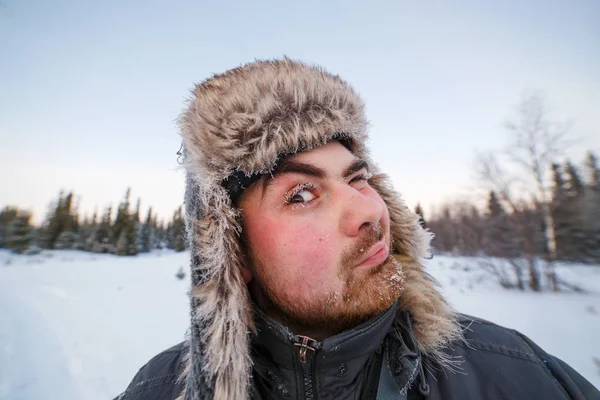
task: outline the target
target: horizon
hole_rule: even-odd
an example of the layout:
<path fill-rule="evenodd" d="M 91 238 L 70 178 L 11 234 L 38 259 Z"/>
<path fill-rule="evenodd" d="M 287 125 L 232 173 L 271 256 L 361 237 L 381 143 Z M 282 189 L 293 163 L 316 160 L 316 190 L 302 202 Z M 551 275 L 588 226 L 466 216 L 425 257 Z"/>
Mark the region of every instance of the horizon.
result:
<path fill-rule="evenodd" d="M 389 174 L 396 190 L 400 192 L 411 210 L 420 202 L 427 217 L 433 206 L 460 198 L 480 198 L 472 172 L 476 152 L 502 149 L 508 137 L 502 125 L 523 95 L 537 89 L 546 92 L 551 120 L 572 120 L 575 145 L 564 154 L 579 167 L 587 150 L 600 156 L 600 53 L 594 50 L 600 48 L 600 3 L 592 1 L 487 4 L 474 7 L 474 1 L 458 5 L 394 4 L 353 5 L 340 2 L 292 4 L 287 9 L 274 2 L 201 5 L 187 1 L 176 8 L 166 2 L 148 4 L 144 2 L 84 4 L 72 0 L 41 4 L 31 1 L 3 1 L 0 5 L 0 53 L 6 56 L 0 72 L 0 132 L 3 144 L 0 148 L 1 185 L 0 208 L 11 205 L 33 211 L 35 225 L 41 222 L 51 201 L 63 190 L 81 197 L 81 216 L 119 204 L 128 186 L 132 188 L 132 204 L 141 196 L 143 217 L 149 205 L 165 221 L 183 203 L 184 177 L 176 158 L 181 142 L 175 122 L 194 83 L 254 59 L 289 57 L 321 66 L 349 82 L 365 99 L 370 127 L 370 152 L 381 170 Z"/>

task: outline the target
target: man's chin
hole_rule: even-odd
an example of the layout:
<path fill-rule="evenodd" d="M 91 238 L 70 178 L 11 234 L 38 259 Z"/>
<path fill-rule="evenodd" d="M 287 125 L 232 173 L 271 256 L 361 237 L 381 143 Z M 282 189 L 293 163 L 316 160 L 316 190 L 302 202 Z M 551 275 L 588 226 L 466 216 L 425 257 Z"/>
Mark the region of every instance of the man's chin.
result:
<path fill-rule="evenodd" d="M 361 274 L 347 281 L 346 289 L 342 292 L 336 292 L 323 299 L 307 299 L 303 301 L 289 301 L 292 299 L 283 299 L 268 290 L 268 301 L 270 310 L 264 310 L 278 319 L 298 334 L 303 331 L 312 332 L 323 332 L 327 337 L 355 327 L 365 322 L 371 318 L 385 311 L 400 297 L 404 284 L 404 275 L 395 259 L 391 255 L 384 263 L 370 270 L 368 274 Z"/>
<path fill-rule="evenodd" d="M 332 319 L 338 319 L 345 322 L 344 326 L 345 330 L 354 327 L 383 312 L 389 308 L 400 296 L 404 287 L 404 275 L 399 265 L 393 256 L 389 256 L 384 263 L 367 271 L 366 275 L 362 274 L 349 284 L 345 297 L 336 302 L 335 307 L 338 315 L 331 315 Z"/>

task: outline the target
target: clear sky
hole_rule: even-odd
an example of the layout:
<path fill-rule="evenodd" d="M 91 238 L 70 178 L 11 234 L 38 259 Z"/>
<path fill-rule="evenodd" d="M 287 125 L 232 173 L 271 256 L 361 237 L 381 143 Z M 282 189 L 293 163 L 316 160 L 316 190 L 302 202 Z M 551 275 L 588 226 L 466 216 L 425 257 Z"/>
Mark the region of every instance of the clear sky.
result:
<path fill-rule="evenodd" d="M 257 58 L 289 57 L 320 64 L 349 81 L 364 97 L 371 126 L 371 146 L 375 160 L 390 176 L 411 207 L 421 201 L 427 209 L 443 200 L 469 194 L 473 181 L 473 162 L 475 151 L 500 148 L 507 142 L 502 123 L 525 92 L 538 88 L 546 93 L 553 116 L 574 120 L 573 132 L 578 141 L 568 154 L 579 163 L 588 149 L 600 153 L 600 1 L 578 1 L 388 1 L 384 2 L 326 1 L 279 2 L 255 1 L 63 1 L 0 0 L 0 206 L 13 204 L 32 209 L 38 222 L 60 189 L 72 190 L 81 197 L 81 209 L 87 213 L 117 203 L 130 185 L 133 197 L 143 197 L 142 210 L 151 205 L 165 218 L 182 203 L 184 182 L 176 161 L 180 142 L 175 121 L 194 82 Z"/>

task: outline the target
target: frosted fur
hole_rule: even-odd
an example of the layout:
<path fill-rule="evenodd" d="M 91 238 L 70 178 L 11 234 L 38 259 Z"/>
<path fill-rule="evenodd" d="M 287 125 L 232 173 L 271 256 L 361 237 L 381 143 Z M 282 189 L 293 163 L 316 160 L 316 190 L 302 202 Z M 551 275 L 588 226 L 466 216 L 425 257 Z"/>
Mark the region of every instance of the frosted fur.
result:
<path fill-rule="evenodd" d="M 435 283 L 423 270 L 421 260 L 428 254 L 430 234 L 422 229 L 416 215 L 409 210 L 392 188 L 386 176 L 378 171 L 366 148 L 367 126 L 363 102 L 355 91 L 342 79 L 319 68 L 285 58 L 280 60 L 254 62 L 214 76 L 196 86 L 187 107 L 178 120 L 184 142 L 184 162 L 187 172 L 186 205 L 186 224 L 191 253 L 192 287 L 190 291 L 191 321 L 187 366 L 181 379 L 186 383 L 181 397 L 186 400 L 209 399 L 247 399 L 252 365 L 249 350 L 248 332 L 254 329 L 248 291 L 241 274 L 243 259 L 239 241 L 240 223 L 238 211 L 233 207 L 221 182 L 237 170 L 248 174 L 270 172 L 281 156 L 318 147 L 342 135 L 349 141 L 353 153 L 367 161 L 373 174 L 369 182 L 381 196 L 389 208 L 394 253 L 401 264 L 406 282 L 400 304 L 413 315 L 416 337 L 423 352 L 443 364 L 447 362 L 442 349 L 461 336 L 454 313 L 438 292 Z"/>

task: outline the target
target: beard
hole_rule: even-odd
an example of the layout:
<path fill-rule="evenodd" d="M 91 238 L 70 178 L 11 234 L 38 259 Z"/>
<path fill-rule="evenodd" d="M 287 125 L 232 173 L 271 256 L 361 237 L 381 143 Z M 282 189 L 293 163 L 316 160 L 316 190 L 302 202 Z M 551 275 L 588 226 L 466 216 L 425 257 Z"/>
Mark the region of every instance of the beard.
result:
<path fill-rule="evenodd" d="M 367 229 L 355 244 L 342 252 L 341 262 L 338 271 L 338 279 L 343 283 L 341 291 L 330 292 L 308 299 L 290 298 L 283 288 L 257 263 L 249 252 L 255 277 L 250 283 L 250 288 L 255 298 L 260 297 L 257 302 L 266 314 L 286 325 L 295 333 L 318 332 L 320 336 L 331 336 L 359 325 L 388 309 L 400 296 L 404 287 L 405 277 L 401 267 L 392 254 L 392 244 L 390 239 L 388 245 L 390 253 L 384 262 L 377 266 L 363 270 L 355 269 L 364 255 L 364 251 L 382 239 L 384 235 L 381 225 L 377 225 L 371 229 Z"/>

